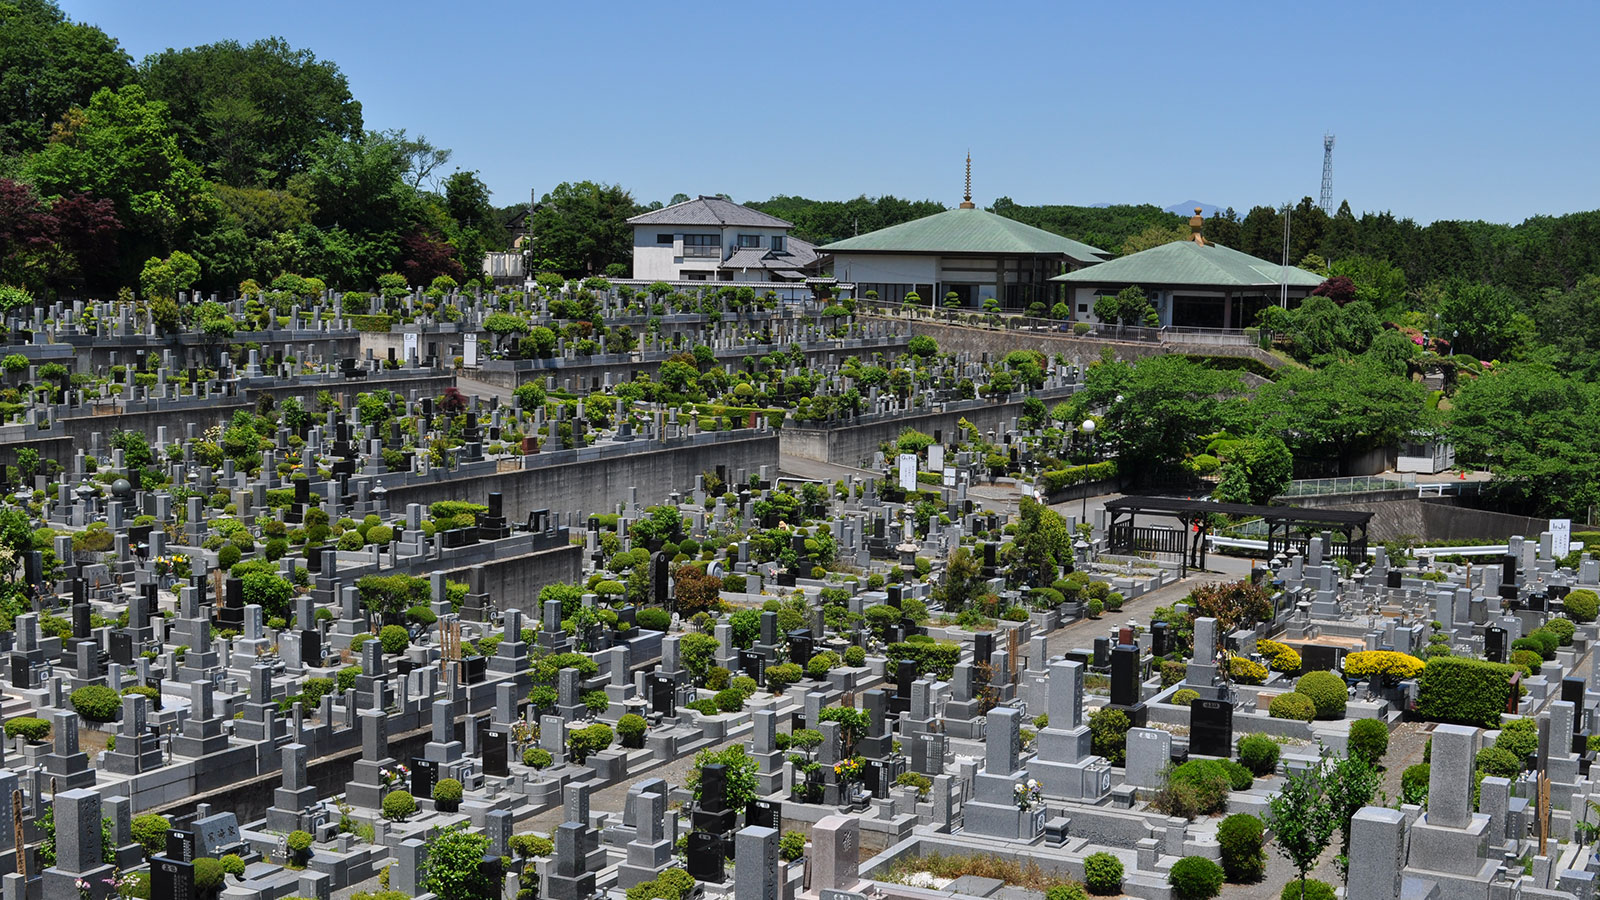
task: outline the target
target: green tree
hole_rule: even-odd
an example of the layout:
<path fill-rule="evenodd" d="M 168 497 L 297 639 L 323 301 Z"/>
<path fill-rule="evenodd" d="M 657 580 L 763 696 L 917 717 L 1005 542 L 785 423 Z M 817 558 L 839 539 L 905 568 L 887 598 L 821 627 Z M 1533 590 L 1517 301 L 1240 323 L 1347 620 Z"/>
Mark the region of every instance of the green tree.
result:
<path fill-rule="evenodd" d="M 537 254 L 553 263 L 565 275 L 591 275 L 603 272 L 608 264 L 631 261 L 632 229 L 625 221 L 638 211 L 633 197 L 620 186 L 582 181 L 575 183 L 564 182 L 542 197 L 530 220 L 530 230 Z"/>
<path fill-rule="evenodd" d="M 1085 378 L 1085 388 L 1072 398 L 1073 414 L 1069 421 L 1080 421 L 1094 411 L 1103 409 L 1096 441 L 1100 447 L 1119 451 L 1125 472 L 1141 472 L 1177 463 L 1188 455 L 1189 447 L 1201 436 L 1213 434 L 1237 423 L 1242 411 L 1238 398 L 1244 390 L 1237 373 L 1205 368 L 1177 354 L 1149 357 L 1134 364 L 1107 359 L 1090 367 Z"/>
<path fill-rule="evenodd" d="M 1526 330 L 1526 324 L 1519 315 L 1519 302 L 1511 292 L 1500 286 L 1454 279 L 1445 285 L 1436 300 L 1437 330 L 1434 336 L 1453 340 L 1457 352 L 1465 352 L 1482 359 L 1499 359 L 1510 350 Z"/>
<path fill-rule="evenodd" d="M 1307 766 L 1300 771 L 1287 776 L 1278 792 L 1270 798 L 1265 823 L 1273 833 L 1276 850 L 1297 869 L 1301 887 L 1300 897 L 1304 896 L 1306 878 L 1330 842 L 1337 824 L 1329 801 L 1324 766 Z"/>
<path fill-rule="evenodd" d="M 1188 239 L 1190 235 L 1189 229 L 1183 224 L 1153 224 L 1124 241 L 1121 248 L 1121 254 L 1125 256 L 1168 243 Z"/>
<path fill-rule="evenodd" d="M 164 104 L 149 100 L 142 86 L 128 85 L 117 90 L 103 89 L 94 94 L 85 110 L 67 116 L 52 141 L 24 165 L 24 173 L 47 195 L 86 193 L 113 200 L 118 219 L 132 230 L 137 240 L 123 242 L 124 259 L 141 250 L 172 249 L 219 211 L 198 166 L 184 156 L 171 129 L 171 119 Z"/>
<path fill-rule="evenodd" d="M 1043 504 L 1025 496 L 1019 500 L 1019 521 L 1014 539 L 1017 551 L 1013 572 L 1021 583 L 1037 586 L 1050 585 L 1060 576 L 1061 567 L 1072 560 L 1072 537 L 1062 516 Z"/>
<path fill-rule="evenodd" d="M 1335 759 L 1328 771 L 1324 783 L 1329 813 L 1340 829 L 1341 835 L 1340 851 L 1337 860 L 1342 875 L 1348 880 L 1348 859 L 1352 817 L 1372 801 L 1382 780 L 1382 774 L 1379 768 L 1358 753 Z"/>
<path fill-rule="evenodd" d="M 310 50 L 293 48 L 279 37 L 269 37 L 244 45 L 232 40 L 152 54 L 140 63 L 140 79 L 151 98 L 167 104 L 181 151 L 219 182 L 238 187 L 283 187 L 291 176 L 306 169 L 312 147 L 324 137 L 353 138 L 362 132 L 361 106 L 350 94 L 347 79 L 333 62 L 319 59 Z"/>
<path fill-rule="evenodd" d="M 174 299 L 178 291 L 186 290 L 200 278 L 200 267 L 193 257 L 182 251 L 174 251 L 165 259 L 153 257 L 146 261 L 140 276 L 140 286 L 147 297 L 168 300 Z"/>
<path fill-rule="evenodd" d="M 1427 388 L 1406 376 L 1392 373 L 1374 359 L 1349 363 L 1337 362 L 1320 369 L 1296 369 L 1282 373 L 1278 379 L 1260 388 L 1251 411 L 1257 415 L 1261 428 L 1280 437 L 1298 456 L 1336 458 L 1394 444 L 1413 432 L 1428 428 L 1432 416 L 1427 407 Z"/>
<path fill-rule="evenodd" d="M 1524 363 L 1501 366 L 1463 385 L 1454 399 L 1447 429 L 1462 463 L 1486 467 L 1491 473 L 1490 491 L 1502 501 L 1548 516 L 1580 511 L 1600 501 L 1600 483 L 1594 460 L 1600 457 L 1600 435 L 1592 426 L 1597 409 L 1596 386 L 1569 378 L 1546 364 Z"/>
<path fill-rule="evenodd" d="M 1264 505 L 1287 488 L 1292 476 L 1293 456 L 1282 440 L 1276 436 L 1268 434 L 1255 436 L 1232 444 L 1232 448 L 1222 461 L 1220 483 L 1216 492 L 1217 499 L 1226 502 Z"/>
<path fill-rule="evenodd" d="M 52 0 L 5 0 L 0 3 L 0 158 L 17 155 L 42 148 L 50 137 L 53 125 L 72 108 L 86 106 L 94 93 L 101 88 L 117 88 L 133 80 L 132 62 L 116 41 L 97 27 L 71 22 Z"/>
<path fill-rule="evenodd" d="M 435 894 L 443 900 L 472 900 L 499 895 L 503 885 L 493 884 L 486 876 L 480 865 L 489 849 L 489 841 L 486 835 L 470 832 L 461 824 L 439 829 L 430 840 L 423 868 L 423 890 Z"/>

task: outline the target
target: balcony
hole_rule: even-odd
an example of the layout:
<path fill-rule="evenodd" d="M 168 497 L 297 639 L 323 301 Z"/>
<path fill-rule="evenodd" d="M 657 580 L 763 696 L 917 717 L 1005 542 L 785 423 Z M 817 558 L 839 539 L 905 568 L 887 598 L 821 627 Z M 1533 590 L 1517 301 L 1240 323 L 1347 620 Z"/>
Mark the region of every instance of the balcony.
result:
<path fill-rule="evenodd" d="M 706 258 L 721 259 L 721 246 L 701 246 L 685 245 L 683 248 L 682 258 Z"/>

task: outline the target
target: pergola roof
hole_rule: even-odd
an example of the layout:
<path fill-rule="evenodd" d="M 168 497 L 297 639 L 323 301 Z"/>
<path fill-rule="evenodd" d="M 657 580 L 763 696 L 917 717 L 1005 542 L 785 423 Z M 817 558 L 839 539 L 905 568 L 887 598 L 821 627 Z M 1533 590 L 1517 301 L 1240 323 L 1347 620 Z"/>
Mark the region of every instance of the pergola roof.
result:
<path fill-rule="evenodd" d="M 1365 527 L 1373 516 L 1373 512 L 1333 509 L 1318 509 L 1283 506 L 1261 506 L 1179 498 L 1134 496 L 1119 498 L 1105 503 L 1107 512 L 1165 514 L 1181 517 L 1215 513 L 1239 517 L 1257 517 L 1282 523 L 1311 525 L 1315 524 Z"/>

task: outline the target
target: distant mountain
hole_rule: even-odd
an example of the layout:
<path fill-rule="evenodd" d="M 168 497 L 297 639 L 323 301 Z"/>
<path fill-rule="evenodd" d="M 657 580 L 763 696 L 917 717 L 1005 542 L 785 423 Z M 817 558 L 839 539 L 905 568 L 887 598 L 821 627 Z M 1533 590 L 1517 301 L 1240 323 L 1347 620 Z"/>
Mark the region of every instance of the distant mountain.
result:
<path fill-rule="evenodd" d="M 1172 205 L 1165 208 L 1166 212 L 1172 213 L 1188 217 L 1193 215 L 1195 207 L 1200 207 L 1202 216 L 1209 219 L 1224 208 L 1214 205 L 1192 200 Z"/>

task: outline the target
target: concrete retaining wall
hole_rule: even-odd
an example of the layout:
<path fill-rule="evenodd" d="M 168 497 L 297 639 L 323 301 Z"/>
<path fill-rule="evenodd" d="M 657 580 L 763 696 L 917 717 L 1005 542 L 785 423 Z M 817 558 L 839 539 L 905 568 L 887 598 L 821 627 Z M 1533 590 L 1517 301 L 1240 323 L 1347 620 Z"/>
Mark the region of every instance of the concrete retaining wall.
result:
<path fill-rule="evenodd" d="M 1014 394 L 1005 401 L 947 405 L 962 407 L 948 411 L 912 412 L 862 417 L 827 428 L 812 428 L 787 425 L 781 431 L 782 454 L 848 466 L 869 465 L 873 455 L 883 442 L 896 438 L 908 427 L 931 435 L 940 430 L 948 441 L 964 418 L 985 432 L 994 431 L 998 434 L 1022 413 L 1024 394 Z M 1048 406 L 1071 395 L 1071 390 L 1036 393 Z"/>
<path fill-rule="evenodd" d="M 994 359 L 1019 349 L 1034 349 L 1054 356 L 1059 354 L 1073 364 L 1085 366 L 1100 359 L 1104 351 L 1109 349 L 1117 359 L 1125 361 L 1166 354 L 1227 356 L 1253 359 L 1274 370 L 1285 364 L 1282 360 L 1254 346 L 1189 343 L 1151 343 L 1111 341 L 1065 334 L 995 330 L 944 324 L 930 321 L 890 318 L 897 326 L 904 329 L 908 335 L 926 335 L 935 339 L 943 352 L 988 353 Z"/>

